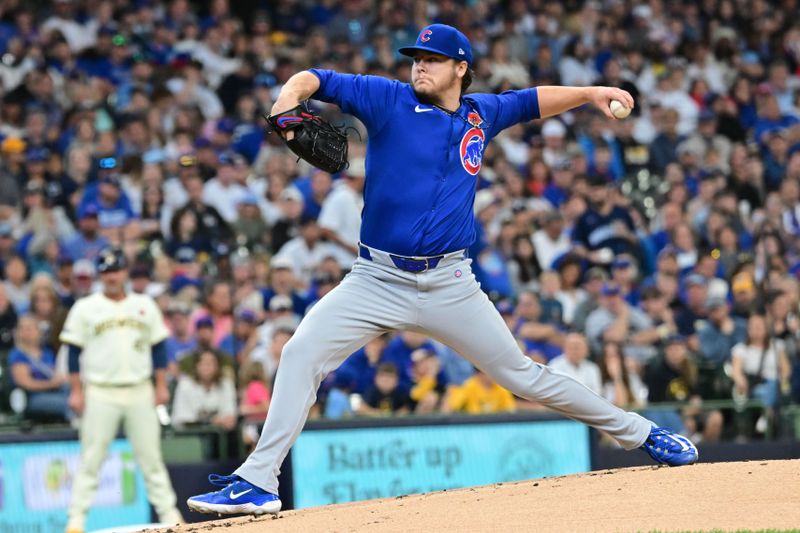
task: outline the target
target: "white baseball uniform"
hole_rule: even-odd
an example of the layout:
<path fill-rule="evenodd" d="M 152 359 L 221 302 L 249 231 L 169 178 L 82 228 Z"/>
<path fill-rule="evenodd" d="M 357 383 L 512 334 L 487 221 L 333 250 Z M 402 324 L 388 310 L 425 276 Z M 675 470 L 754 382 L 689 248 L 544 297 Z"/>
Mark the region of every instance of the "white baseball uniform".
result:
<path fill-rule="evenodd" d="M 122 421 L 145 480 L 149 499 L 163 523 L 177 523 L 183 520 L 175 505 L 176 497 L 161 456 L 160 427 L 155 410 L 154 389 L 151 379 L 153 371 L 151 347 L 167 338 L 168 332 L 161 313 L 153 299 L 145 295 L 129 293 L 120 301 L 111 300 L 100 292 L 78 300 L 70 311 L 60 336 L 61 341 L 81 348 L 81 377 L 85 387 L 85 409 L 80 426 L 81 461 L 73 486 L 67 531 L 84 531 L 85 517 L 96 491 L 100 468 Z"/>

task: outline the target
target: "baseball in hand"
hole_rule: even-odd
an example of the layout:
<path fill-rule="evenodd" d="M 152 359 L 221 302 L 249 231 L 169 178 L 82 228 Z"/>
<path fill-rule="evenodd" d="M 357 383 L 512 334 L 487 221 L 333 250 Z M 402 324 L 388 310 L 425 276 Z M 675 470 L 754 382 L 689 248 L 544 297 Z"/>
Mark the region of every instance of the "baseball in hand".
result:
<path fill-rule="evenodd" d="M 609 104 L 609 108 L 613 116 L 618 119 L 623 119 L 630 115 L 631 111 L 631 108 L 626 107 L 623 103 L 618 100 L 611 100 Z"/>

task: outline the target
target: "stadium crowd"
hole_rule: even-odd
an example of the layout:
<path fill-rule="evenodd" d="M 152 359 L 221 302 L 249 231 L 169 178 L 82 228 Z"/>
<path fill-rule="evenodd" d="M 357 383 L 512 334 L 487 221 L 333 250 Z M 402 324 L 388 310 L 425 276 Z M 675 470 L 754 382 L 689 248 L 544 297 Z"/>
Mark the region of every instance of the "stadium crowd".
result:
<path fill-rule="evenodd" d="M 26 391 L 26 417 L 67 419 L 66 382 L 57 338 L 67 310 L 76 299 L 98 289 L 94 259 L 105 246 L 122 246 L 131 261 L 131 290 L 153 295 L 168 321 L 173 426 L 210 423 L 230 431 L 241 419 L 250 442 L 269 408 L 270 390 L 282 348 L 307 310 L 341 281 L 355 257 L 365 176 L 364 146 L 353 134 L 349 169 L 334 176 L 299 162 L 274 135 L 265 135 L 263 116 L 291 74 L 315 66 L 409 80 L 409 62 L 395 50 L 415 40 L 419 28 L 433 21 L 456 25 L 468 35 L 476 53 L 474 91 L 494 92 L 545 84 L 619 86 L 631 92 L 637 104 L 630 118 L 611 122 L 589 108 L 512 127 L 487 147 L 476 193 L 477 239 L 469 251 L 476 275 L 529 357 L 569 373 L 616 404 L 640 410 L 664 401 L 685 406 L 647 412 L 663 425 L 714 440 L 723 432 L 726 415 L 701 406 L 710 399 L 759 400 L 767 418 L 800 396 L 800 29 L 798 1 L 528 0 L 305 0 L 257 1 L 56 0 L 42 4 L 3 0 L 0 4 L 0 337 L 6 409 L 14 406 L 12 387 Z M 443 412 L 485 413 L 535 408 L 496 385 L 450 349 L 417 333 L 397 332 L 374 339 L 323 382 L 313 414 L 328 417 Z M 360 126 L 333 106 L 310 103 L 335 122 Z"/>

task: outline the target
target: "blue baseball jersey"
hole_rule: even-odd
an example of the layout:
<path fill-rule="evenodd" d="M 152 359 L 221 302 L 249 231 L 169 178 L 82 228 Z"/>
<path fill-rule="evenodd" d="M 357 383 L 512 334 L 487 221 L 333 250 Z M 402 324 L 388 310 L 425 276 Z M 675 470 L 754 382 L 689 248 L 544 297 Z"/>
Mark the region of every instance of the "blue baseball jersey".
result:
<path fill-rule="evenodd" d="M 364 201 L 360 240 L 367 246 L 404 256 L 433 256 L 468 248 L 475 238 L 473 207 L 477 179 L 487 142 L 504 129 L 517 123 L 540 117 L 536 88 L 493 94 L 470 94 L 462 96 L 460 108 L 454 114 L 419 101 L 410 85 L 380 77 L 337 73 L 329 70 L 310 69 L 320 79 L 320 87 L 312 98 L 338 105 L 343 111 L 361 119 L 368 131 Z"/>

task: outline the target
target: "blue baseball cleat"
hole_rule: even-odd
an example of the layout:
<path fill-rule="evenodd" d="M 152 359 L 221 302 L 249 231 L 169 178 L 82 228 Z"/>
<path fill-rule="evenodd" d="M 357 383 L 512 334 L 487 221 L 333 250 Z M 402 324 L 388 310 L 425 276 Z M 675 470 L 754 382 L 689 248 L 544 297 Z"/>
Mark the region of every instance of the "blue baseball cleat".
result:
<path fill-rule="evenodd" d="M 208 479 L 210 483 L 224 488 L 217 491 L 191 497 L 186 501 L 189 509 L 203 513 L 264 515 L 268 513 L 275 514 L 281 510 L 281 502 L 278 496 L 257 487 L 236 475 L 226 476 L 211 474 Z"/>
<path fill-rule="evenodd" d="M 656 462 L 672 466 L 680 466 L 694 464 L 698 459 L 699 455 L 697 449 L 694 445 L 688 438 L 674 433 L 664 428 L 653 426 L 647 439 L 641 448 L 649 454 Z"/>

